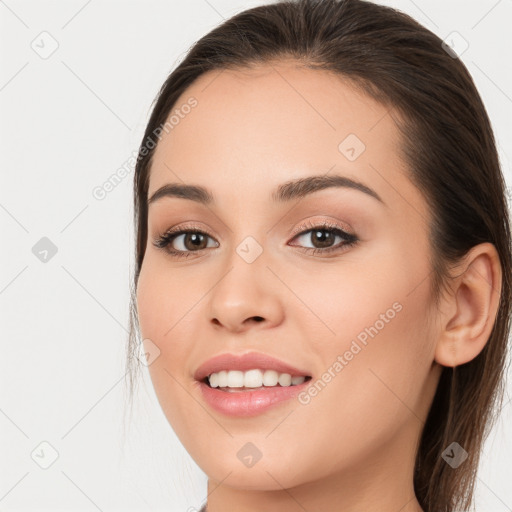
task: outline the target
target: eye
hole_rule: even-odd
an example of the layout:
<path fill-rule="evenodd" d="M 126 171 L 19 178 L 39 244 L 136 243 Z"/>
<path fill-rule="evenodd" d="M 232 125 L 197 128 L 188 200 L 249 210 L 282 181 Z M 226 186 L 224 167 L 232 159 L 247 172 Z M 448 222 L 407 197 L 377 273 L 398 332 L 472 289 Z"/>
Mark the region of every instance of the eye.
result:
<path fill-rule="evenodd" d="M 348 233 L 335 224 L 324 222 L 318 225 L 310 223 L 299 228 L 300 231 L 305 228 L 309 228 L 296 235 L 293 239 L 304 239 L 304 243 L 310 242 L 314 247 L 302 247 L 301 250 L 315 254 L 320 253 L 329 253 L 335 251 L 339 251 L 345 248 L 355 245 L 358 239 L 355 235 Z M 334 245 L 336 238 L 342 240 L 338 244 Z"/>
<path fill-rule="evenodd" d="M 208 245 L 208 238 L 213 239 L 209 234 L 201 230 L 192 228 L 186 230 L 184 229 L 178 230 L 172 229 L 164 233 L 163 235 L 153 242 L 156 247 L 164 249 L 172 255 L 176 257 L 188 257 L 191 253 L 200 251 L 213 245 Z M 214 244 L 213 247 L 217 247 L 219 246 Z"/>
<path fill-rule="evenodd" d="M 323 254 L 341 251 L 356 244 L 359 240 L 355 235 L 348 233 L 335 224 L 324 222 L 316 225 L 310 222 L 299 227 L 296 231 L 298 234 L 294 236 L 292 240 L 299 239 L 304 239 L 304 243 L 311 242 L 313 247 L 296 246 L 303 252 L 315 254 L 319 253 Z M 217 242 L 209 234 L 198 228 L 190 227 L 187 229 L 170 229 L 152 243 L 157 247 L 165 250 L 172 256 L 178 258 L 183 257 L 187 257 L 194 253 L 199 252 L 205 249 L 219 246 Z M 340 241 L 337 245 L 333 245 L 337 237 Z M 295 244 L 290 244 L 295 247 Z"/>

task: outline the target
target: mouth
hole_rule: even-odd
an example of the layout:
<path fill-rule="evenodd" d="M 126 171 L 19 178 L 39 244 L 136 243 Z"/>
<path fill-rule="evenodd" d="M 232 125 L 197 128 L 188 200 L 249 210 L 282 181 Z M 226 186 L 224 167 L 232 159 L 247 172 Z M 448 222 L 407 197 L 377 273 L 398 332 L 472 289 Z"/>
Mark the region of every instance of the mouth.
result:
<path fill-rule="evenodd" d="M 200 386 L 200 393 L 205 403 L 218 412 L 230 417 L 254 416 L 262 413 L 281 404 L 284 406 L 311 384 L 312 375 L 311 371 L 294 366 L 285 361 L 258 351 L 251 351 L 242 353 L 222 353 L 206 361 L 196 369 L 193 376 Z"/>
<path fill-rule="evenodd" d="M 291 384 L 291 378 L 311 377 L 310 372 L 293 366 L 272 356 L 259 352 L 253 351 L 239 354 L 233 353 L 226 353 L 220 354 L 206 361 L 197 368 L 194 374 L 194 378 L 199 381 L 203 381 L 213 387 L 260 387 L 264 385 L 272 386 L 278 383 L 283 386 Z M 204 381 L 205 377 L 209 381 Z"/>
<path fill-rule="evenodd" d="M 265 385 L 255 386 L 259 382 L 253 381 L 254 387 L 246 386 L 224 385 L 222 371 L 217 378 L 213 373 L 199 381 L 202 399 L 215 411 L 229 417 L 253 417 L 264 413 L 272 408 L 291 403 L 291 400 L 303 393 L 306 387 L 310 385 L 311 376 L 301 375 L 295 375 L 294 384 L 291 383 L 292 375 L 279 374 L 277 383 L 274 384 L 275 379 L 266 382 L 274 385 Z M 240 375 L 236 376 L 236 373 L 243 373 L 234 371 L 234 379 L 240 379 Z M 241 384 L 240 380 L 233 384 Z M 279 382 L 279 377 L 282 383 Z"/>
<path fill-rule="evenodd" d="M 274 370 L 253 369 L 244 372 L 234 370 L 230 371 L 226 370 L 215 372 L 203 378 L 201 381 L 210 388 L 229 393 L 259 391 L 271 388 L 292 387 L 300 385 L 309 381 L 312 377 L 308 375 L 292 375 L 288 373 L 280 373 Z"/>

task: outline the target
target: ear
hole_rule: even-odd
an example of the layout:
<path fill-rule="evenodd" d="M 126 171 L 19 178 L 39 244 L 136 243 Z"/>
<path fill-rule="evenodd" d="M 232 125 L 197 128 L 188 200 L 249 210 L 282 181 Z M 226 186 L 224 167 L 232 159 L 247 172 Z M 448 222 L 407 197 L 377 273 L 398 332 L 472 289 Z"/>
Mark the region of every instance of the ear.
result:
<path fill-rule="evenodd" d="M 443 301 L 441 329 L 435 351 L 435 361 L 444 366 L 452 367 L 464 364 L 475 358 L 482 350 L 488 341 L 495 322 L 501 293 L 502 275 L 502 270 L 498 254 L 494 245 L 490 243 L 483 243 L 471 248 L 457 267 L 460 271 L 452 280 L 451 285 L 452 293 Z"/>

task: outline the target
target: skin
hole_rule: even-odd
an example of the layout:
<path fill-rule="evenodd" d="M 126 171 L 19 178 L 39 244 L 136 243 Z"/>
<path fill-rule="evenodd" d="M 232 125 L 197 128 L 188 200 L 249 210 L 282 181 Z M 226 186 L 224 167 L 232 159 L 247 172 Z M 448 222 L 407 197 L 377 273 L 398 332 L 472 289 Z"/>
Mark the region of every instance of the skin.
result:
<path fill-rule="evenodd" d="M 148 196 L 170 181 L 201 185 L 210 189 L 217 203 L 208 207 L 187 199 L 165 197 L 149 205 L 148 242 L 136 293 L 141 331 L 161 352 L 148 369 L 164 414 L 189 453 L 208 476 L 208 511 L 305 511 L 340 510 L 344 512 L 421 512 L 413 490 L 413 472 L 416 448 L 443 367 L 465 363 L 477 356 L 488 340 L 498 305 L 501 271 L 494 245 L 482 244 L 468 253 L 438 308 L 434 308 L 429 290 L 430 282 L 428 227 L 432 217 L 423 194 L 413 186 L 399 152 L 400 135 L 390 112 L 335 74 L 303 68 L 293 61 L 280 61 L 248 70 L 206 73 L 184 92 L 175 109 L 194 96 L 199 104 L 158 142 L 151 170 Z M 335 376 L 306 406 L 293 399 L 254 417 L 236 418 L 217 413 L 205 403 L 192 373 L 206 360 L 220 353 L 261 351 L 305 370 L 319 379 L 365 328 L 373 326 L 396 302 L 402 307 Z M 324 174 L 348 176 L 377 191 L 384 204 L 359 190 L 331 187 L 283 204 L 271 202 L 270 193 L 280 184 L 292 179 Z M 191 224 L 209 234 L 202 248 L 184 259 L 152 245 L 167 229 Z M 340 249 L 327 255 L 306 253 L 299 249 L 319 247 L 310 228 L 325 220 L 358 237 L 358 244 L 346 248 L 338 235 L 330 245 Z M 367 148 L 352 162 L 337 147 L 350 134 L 356 134 Z M 249 264 L 235 250 L 248 235 L 256 239 L 264 252 Z M 248 469 L 236 454 L 249 441 L 263 454 L 260 460 Z M 173 249 L 195 251 L 181 235 L 172 244 Z M 299 235 L 291 231 L 309 221 Z"/>

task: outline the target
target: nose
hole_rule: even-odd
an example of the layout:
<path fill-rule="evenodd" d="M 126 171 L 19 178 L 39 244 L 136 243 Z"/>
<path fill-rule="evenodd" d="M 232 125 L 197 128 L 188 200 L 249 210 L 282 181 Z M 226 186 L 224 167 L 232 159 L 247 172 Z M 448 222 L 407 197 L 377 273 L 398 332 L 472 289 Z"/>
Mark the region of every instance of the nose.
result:
<path fill-rule="evenodd" d="M 262 254 L 255 262 L 248 263 L 234 253 L 234 257 L 230 259 L 228 268 L 213 287 L 209 296 L 209 313 L 211 323 L 217 328 L 223 328 L 233 333 L 239 333 L 255 327 L 266 328 L 277 326 L 283 321 L 284 311 L 283 301 L 286 289 L 267 266 L 267 262 Z"/>

